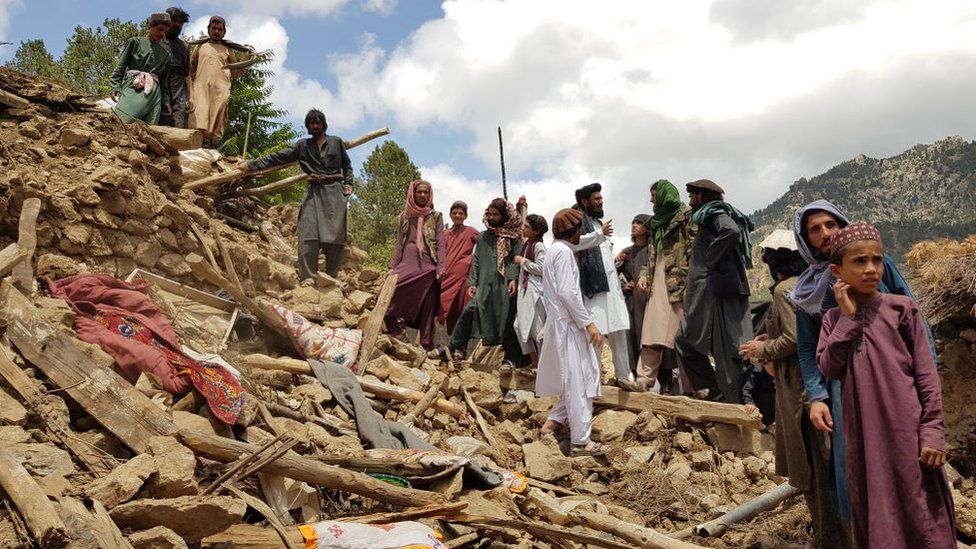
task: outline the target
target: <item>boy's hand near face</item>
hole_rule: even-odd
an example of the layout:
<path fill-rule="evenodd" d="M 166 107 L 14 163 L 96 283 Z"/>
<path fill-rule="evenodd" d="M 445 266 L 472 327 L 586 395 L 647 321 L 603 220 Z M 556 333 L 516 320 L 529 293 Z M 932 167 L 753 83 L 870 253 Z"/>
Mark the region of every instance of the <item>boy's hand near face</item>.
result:
<path fill-rule="evenodd" d="M 838 280 L 834 285 L 834 293 L 838 306 L 843 314 L 851 318 L 855 316 L 857 309 L 857 304 L 851 297 L 849 292 L 851 287 L 850 285 L 842 280 Z"/>

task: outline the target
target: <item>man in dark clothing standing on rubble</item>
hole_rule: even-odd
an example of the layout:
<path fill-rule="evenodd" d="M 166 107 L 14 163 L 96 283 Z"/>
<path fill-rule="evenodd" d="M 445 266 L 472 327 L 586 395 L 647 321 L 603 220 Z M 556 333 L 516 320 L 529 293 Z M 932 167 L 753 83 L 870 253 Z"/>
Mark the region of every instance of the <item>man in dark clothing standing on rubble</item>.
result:
<path fill-rule="evenodd" d="M 752 267 L 750 233 L 754 226 L 750 219 L 722 199 L 725 191 L 711 180 L 699 180 L 686 184 L 693 212 L 692 223 L 700 226 L 691 251 L 684 303 L 686 314 L 680 325 L 676 340 L 676 348 L 696 390 L 708 390 L 708 398 L 737 404 L 741 402 L 743 364 L 738 354 L 739 346 L 753 338 L 748 299 L 750 291 L 745 269 Z M 714 358 L 715 368 L 710 364 L 709 355 Z"/>
<path fill-rule="evenodd" d="M 293 145 L 261 158 L 247 161 L 246 170 L 251 171 L 298 162 L 300 167 L 307 175 L 308 186 L 301 206 L 297 225 L 299 277 L 303 285 L 313 285 L 318 267 L 319 252 L 324 252 L 326 259 L 326 274 L 336 277 L 343 261 L 347 234 L 347 201 L 353 190 L 353 173 L 350 159 L 340 137 L 326 135 L 327 122 L 324 113 L 312 108 L 305 117 L 305 125 L 312 137 L 298 141 Z"/>
<path fill-rule="evenodd" d="M 170 7 L 165 11 L 170 15 L 171 23 L 166 36 L 159 44 L 171 55 L 171 63 L 169 73 L 169 82 L 171 101 L 171 115 L 161 115 L 160 124 L 185 129 L 188 123 L 188 114 L 194 109 L 190 97 L 189 64 L 189 47 L 180 37 L 182 27 L 189 19 L 189 14 L 179 7 Z"/>

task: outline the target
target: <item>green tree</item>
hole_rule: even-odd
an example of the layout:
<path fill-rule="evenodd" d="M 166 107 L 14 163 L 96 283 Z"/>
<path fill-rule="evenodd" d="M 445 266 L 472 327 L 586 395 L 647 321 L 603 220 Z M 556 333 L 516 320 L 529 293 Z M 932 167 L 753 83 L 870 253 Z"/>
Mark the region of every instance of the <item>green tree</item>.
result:
<path fill-rule="evenodd" d="M 143 29 L 134 22 L 115 19 L 104 19 L 103 26 L 94 28 L 75 27 L 74 33 L 67 41 L 66 49 L 59 62 L 61 66 L 63 77 L 72 88 L 80 92 L 99 97 L 107 97 L 110 92 L 109 81 L 119 53 L 128 39 L 143 34 Z"/>
<path fill-rule="evenodd" d="M 8 68 L 30 74 L 47 77 L 61 77 L 60 65 L 48 51 L 43 40 L 37 39 L 22 41 L 15 53 L 13 59 L 4 65 Z"/>
<path fill-rule="evenodd" d="M 391 140 L 376 146 L 364 163 L 351 203 L 349 219 L 349 231 L 354 244 L 369 253 L 369 264 L 383 268 L 389 263 L 396 234 L 399 214 L 402 210 L 409 183 L 420 178 L 420 172 L 410 159 L 406 151 Z"/>
<path fill-rule="evenodd" d="M 288 112 L 277 107 L 269 100 L 274 87 L 267 84 L 267 79 L 273 76 L 273 72 L 266 68 L 275 55 L 270 50 L 257 55 L 259 62 L 248 69 L 241 78 L 235 80 L 232 86 L 228 114 L 228 121 L 221 152 L 228 155 L 242 155 L 246 133 L 247 135 L 247 157 L 256 158 L 275 151 L 300 137 L 291 125 L 280 121 Z M 247 127 L 249 113 L 252 118 L 249 133 Z"/>

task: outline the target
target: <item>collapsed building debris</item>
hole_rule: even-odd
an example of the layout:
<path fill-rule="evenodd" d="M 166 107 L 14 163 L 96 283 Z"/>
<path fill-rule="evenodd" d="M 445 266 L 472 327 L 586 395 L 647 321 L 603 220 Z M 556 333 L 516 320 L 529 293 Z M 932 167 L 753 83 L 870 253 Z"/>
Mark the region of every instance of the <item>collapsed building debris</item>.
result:
<path fill-rule="evenodd" d="M 538 433 L 554 399 L 536 397 L 531 373 L 502 369 L 497 349 L 476 349 L 465 363 L 440 364 L 414 345 L 380 333 L 395 279 L 365 266 L 366 252 L 352 248 L 337 280 L 321 273 L 314 287 L 299 287 L 293 266 L 296 205 L 273 206 L 252 222 L 256 232 L 241 231 L 215 215 L 214 204 L 242 190 L 207 195 L 207 190 L 240 178 L 228 162 L 217 175 L 195 171 L 196 193 L 187 183 L 177 150 L 193 144 L 194 136 L 162 134 L 140 124 L 127 126 L 56 83 L 0 69 L 0 300 L 0 443 L 0 485 L 5 496 L 0 513 L 0 545 L 104 547 L 273 547 L 332 546 L 320 538 L 327 531 L 366 536 L 377 523 L 392 548 L 423 538 L 429 547 L 777 547 L 805 541 L 810 522 L 803 504 L 785 489 L 773 466 L 772 437 L 757 418 L 732 405 L 603 389 L 594 422 L 594 437 L 614 447 L 607 457 L 567 457 L 568 442 Z M 246 394 L 236 421 L 224 423 L 196 389 L 179 395 L 161 389 L 159 380 L 144 374 L 133 384 L 122 378 L 112 355 L 75 337 L 78 310 L 46 294 L 47 282 L 83 273 L 101 273 L 120 279 L 147 280 L 149 299 L 167 315 L 182 345 L 196 356 L 216 354 L 238 373 Z M 354 383 L 337 382 L 295 337 L 280 311 L 318 330 L 354 330 L 358 346 L 341 368 Z M 956 478 L 960 531 L 976 537 L 976 489 L 971 478 Z M 199 334 L 208 313 L 220 322 L 209 338 Z M 182 314 L 195 302 L 211 307 L 201 318 Z"/>

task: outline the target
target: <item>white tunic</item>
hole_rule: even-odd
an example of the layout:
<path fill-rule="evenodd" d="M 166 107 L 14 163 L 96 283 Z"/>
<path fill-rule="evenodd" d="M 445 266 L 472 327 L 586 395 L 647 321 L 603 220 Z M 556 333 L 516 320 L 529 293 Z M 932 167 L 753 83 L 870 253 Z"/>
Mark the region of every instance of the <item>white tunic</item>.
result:
<path fill-rule="evenodd" d="M 616 268 L 612 245 L 611 241 L 598 229 L 582 236 L 578 245 L 571 247 L 577 252 L 599 246 L 602 259 L 610 291 L 596 294 L 591 298 L 583 297 L 584 303 L 598 329 L 605 335 L 615 332 L 630 329 L 630 318 Z"/>
<path fill-rule="evenodd" d="M 546 255 L 546 248 L 544 243 L 540 242 L 535 245 L 535 261 L 530 261 L 524 257 L 519 266 L 520 270 L 518 279 L 517 314 L 515 328 L 519 340 L 523 345 L 531 340 L 542 341 L 542 332 L 546 318 L 544 304 L 542 300 L 542 269 Z M 528 283 L 523 289 L 523 277 L 528 274 Z"/>
<path fill-rule="evenodd" d="M 592 321 L 584 305 L 580 288 L 579 272 L 573 251 L 565 241 L 556 240 L 549 249 L 542 270 L 542 292 L 547 318 L 545 323 L 543 344 L 539 359 L 536 383 L 537 396 L 561 396 L 565 399 L 588 399 L 600 396 L 600 362 L 595 349 L 589 342 L 586 326 Z"/>

